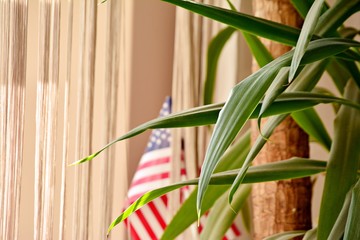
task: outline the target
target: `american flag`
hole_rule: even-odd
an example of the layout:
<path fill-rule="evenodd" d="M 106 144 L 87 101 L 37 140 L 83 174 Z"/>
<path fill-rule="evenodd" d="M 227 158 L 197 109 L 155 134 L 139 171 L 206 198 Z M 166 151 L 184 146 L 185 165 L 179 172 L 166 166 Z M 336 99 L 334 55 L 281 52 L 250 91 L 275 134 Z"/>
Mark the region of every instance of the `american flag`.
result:
<path fill-rule="evenodd" d="M 169 129 L 156 129 L 152 131 L 145 152 L 140 160 L 137 170 L 134 176 L 128 192 L 128 205 L 132 203 L 145 193 L 154 189 L 166 186 L 170 184 L 171 138 Z M 154 200 L 141 208 L 125 221 L 132 240 L 153 240 L 160 239 L 168 223 L 167 215 L 169 210 L 168 207 L 168 195 L 163 196 Z M 223 239 L 238 239 L 241 234 L 238 226 L 234 223 L 226 234 Z M 160 112 L 160 116 L 165 116 L 171 113 L 171 98 L 167 97 Z M 182 179 L 186 177 L 186 171 L 184 167 L 180 170 Z M 188 195 L 188 189 L 183 187 L 181 195 Z M 198 232 L 200 233 L 205 220 L 203 216 Z"/>

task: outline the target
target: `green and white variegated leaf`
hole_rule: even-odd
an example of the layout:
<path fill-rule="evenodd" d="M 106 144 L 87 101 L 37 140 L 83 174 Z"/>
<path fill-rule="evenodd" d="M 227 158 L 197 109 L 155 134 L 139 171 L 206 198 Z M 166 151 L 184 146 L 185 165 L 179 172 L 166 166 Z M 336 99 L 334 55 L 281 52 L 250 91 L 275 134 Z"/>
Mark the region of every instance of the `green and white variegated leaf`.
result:
<path fill-rule="evenodd" d="M 350 203 L 349 212 L 345 228 L 344 239 L 344 240 L 359 239 L 360 239 L 360 230 L 359 226 L 360 218 L 360 180 L 358 180 L 356 184 L 352 190 L 351 202 Z"/>
<path fill-rule="evenodd" d="M 288 78 L 289 71 L 289 67 L 284 67 L 280 69 L 280 70 L 267 91 L 263 100 L 258 119 L 258 126 L 260 131 L 261 129 L 261 120 L 264 113 L 281 93 L 284 92 L 288 84 L 287 80 Z"/>
<path fill-rule="evenodd" d="M 196 195 L 197 187 L 194 190 L 181 206 L 166 228 L 161 239 L 165 240 L 168 239 L 174 239 L 192 224 L 197 221 L 196 206 Z M 250 147 L 250 131 L 248 131 L 243 135 L 226 151 L 214 172 L 216 173 L 228 170 L 240 168 L 244 161 L 247 154 L 248 154 Z M 220 197 L 229 189 L 230 185 L 222 185 L 220 186 L 210 186 L 207 191 L 204 198 L 208 200 L 203 205 L 204 212 L 211 208 L 216 201 Z"/>
<path fill-rule="evenodd" d="M 346 223 L 348 217 L 350 204 L 351 200 L 352 190 L 352 188 L 346 195 L 342 208 L 330 233 L 328 239 L 341 239 L 344 234 Z"/>
<path fill-rule="evenodd" d="M 327 239 L 338 217 L 345 199 L 346 194 L 357 181 L 358 170 L 360 159 L 360 150 L 358 142 L 360 133 L 360 111 L 345 106 L 341 106 L 335 120 L 335 131 L 332 145 L 330 153 L 329 164 L 327 168 L 327 172 L 324 187 L 323 195 L 321 203 L 318 230 L 318 240 Z M 360 94 L 359 90 L 353 81 L 349 81 L 345 89 L 345 97 L 355 102 L 360 102 Z"/>
<path fill-rule="evenodd" d="M 266 144 L 267 140 L 271 135 L 274 130 L 288 115 L 286 114 L 270 118 L 266 123 L 262 133 L 263 134 L 258 136 L 249 153 L 247 156 L 243 165 L 240 169 L 238 174 L 231 187 L 228 200 L 230 204 L 232 203 L 233 199 L 233 197 L 238 188 L 243 181 L 250 166 L 252 162 L 265 144 Z"/>
<path fill-rule="evenodd" d="M 307 14 L 314 2 L 313 0 L 290 0 L 290 1 L 294 7 L 298 12 L 304 20 Z M 322 14 L 328 10 L 328 7 L 326 3 L 325 3 L 322 8 L 321 13 Z"/>
<path fill-rule="evenodd" d="M 317 240 L 317 228 L 313 228 L 313 229 L 307 231 L 304 236 L 303 239 L 304 240 Z"/>
<path fill-rule="evenodd" d="M 292 239 L 296 237 L 302 236 L 304 235 L 306 231 L 302 230 L 297 230 L 299 231 L 289 231 L 281 233 L 276 234 L 268 237 L 264 238 L 264 240 L 288 240 Z"/>
<path fill-rule="evenodd" d="M 323 172 L 326 168 L 326 161 L 322 161 L 302 158 L 293 158 L 279 162 L 266 164 L 258 166 L 250 167 L 243 182 L 246 183 L 251 183 L 280 180 L 298 178 L 309 176 Z M 147 192 L 133 203 L 117 218 L 113 221 L 108 230 L 108 233 L 117 225 L 143 206 L 153 200 L 167 193 L 188 185 L 198 185 L 198 179 L 192 179 L 167 186 Z M 214 174 L 211 178 L 210 185 L 228 185 L 233 182 L 239 170 L 229 170 L 231 171 L 222 172 Z"/>
<path fill-rule="evenodd" d="M 79 164 L 93 159 L 106 149 L 117 142 L 133 137 L 149 129 L 164 128 L 187 127 L 213 124 L 215 123 L 224 104 L 220 103 L 221 104 L 213 104 L 194 108 L 177 113 L 174 113 L 164 117 L 154 119 L 139 126 L 133 129 L 124 135 L 115 140 L 93 154 L 74 163 L 71 165 Z M 352 107 L 359 108 L 360 105 L 355 104 L 348 100 L 335 97 L 324 94 L 320 94 L 308 92 L 290 92 L 281 94 L 265 112 L 262 117 L 266 117 L 280 114 L 284 114 L 293 112 L 303 110 L 321 103 L 331 103 L 344 104 Z M 250 118 L 258 118 L 261 107 L 261 102 L 255 109 Z"/>
<path fill-rule="evenodd" d="M 312 37 L 320 15 L 324 1 L 325 0 L 315 0 L 315 1 L 311 7 L 307 14 L 299 37 L 296 45 L 294 54 L 292 60 L 289 72 L 289 77 L 288 82 L 291 82 L 294 78 L 297 70 L 300 65 L 301 60 Z"/>
<path fill-rule="evenodd" d="M 313 108 L 309 108 L 301 111 L 295 112 L 291 114 L 292 117 L 303 130 L 319 143 L 327 150 L 330 151 L 332 141 L 322 121 L 315 110 Z"/>
<path fill-rule="evenodd" d="M 234 195 L 234 204 L 230 207 L 227 200 L 227 194 L 223 194 L 217 201 L 207 217 L 206 224 L 203 229 L 200 236 L 200 240 L 217 239 L 222 239 L 228 229 L 229 229 L 236 217 L 238 212 L 241 210 L 251 192 L 251 184 L 245 184 L 240 187 L 238 192 Z"/>
<path fill-rule="evenodd" d="M 248 77 L 233 88 L 227 101 L 220 113 L 212 136 L 206 154 L 200 177 L 198 195 L 197 207 L 199 217 L 201 214 L 201 206 L 204 194 L 208 185 L 210 177 L 220 158 L 249 118 L 270 85 L 277 72 L 283 67 L 288 66 L 292 57 L 293 51 L 291 51 L 276 59 Z M 303 59 L 302 64 L 310 63 L 328 57 L 337 52 L 346 50 L 349 46 L 360 46 L 357 42 L 350 41 L 353 43 L 343 45 L 344 40 L 326 39 L 326 46 L 322 39 L 311 42 Z M 241 173 L 235 184 L 233 185 L 231 193 L 235 191 L 246 171 Z"/>

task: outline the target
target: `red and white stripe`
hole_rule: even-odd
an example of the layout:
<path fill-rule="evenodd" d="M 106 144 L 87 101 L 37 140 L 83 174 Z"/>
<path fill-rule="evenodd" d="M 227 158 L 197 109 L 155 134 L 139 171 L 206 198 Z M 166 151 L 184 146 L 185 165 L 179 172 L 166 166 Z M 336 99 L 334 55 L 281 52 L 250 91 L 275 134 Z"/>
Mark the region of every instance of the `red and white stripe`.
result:
<path fill-rule="evenodd" d="M 166 186 L 170 184 L 170 149 L 166 148 L 166 149 L 155 150 L 156 154 L 153 152 L 145 153 L 140 161 L 140 163 L 133 179 L 128 195 L 129 203 L 133 202 L 145 193 L 154 189 Z M 165 195 L 157 199 L 156 199 L 144 206 L 127 219 L 126 223 L 128 227 L 133 240 L 155 240 L 160 239 L 168 223 L 167 217 L 168 205 L 167 203 L 168 197 Z M 236 224 L 233 224 L 226 233 L 223 240 L 230 240 L 239 239 L 241 234 L 239 228 Z M 200 221 L 200 225 L 198 229 L 198 233 L 201 233 L 203 227 L 206 223 L 206 216 L 203 216 Z M 187 197 L 189 194 L 189 188 L 185 187 L 181 189 L 181 195 Z M 185 169 L 181 169 L 181 177 L 186 177 L 186 173 Z"/>

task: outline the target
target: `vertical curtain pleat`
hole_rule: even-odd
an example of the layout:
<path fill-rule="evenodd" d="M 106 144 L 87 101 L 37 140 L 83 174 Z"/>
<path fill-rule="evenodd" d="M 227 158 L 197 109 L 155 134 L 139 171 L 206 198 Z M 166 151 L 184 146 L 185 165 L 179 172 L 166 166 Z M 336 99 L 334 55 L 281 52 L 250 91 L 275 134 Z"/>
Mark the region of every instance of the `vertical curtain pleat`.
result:
<path fill-rule="evenodd" d="M 24 111 L 26 76 L 25 77 L 26 67 L 27 25 L 27 10 L 28 12 L 27 0 L 15 0 L 13 1 L 1 1 L 1 14 L 0 19 L 5 21 L 1 23 L 1 42 L 3 44 L 0 51 L 1 55 L 1 70 L 5 70 L 1 74 L 1 111 L 3 120 L 1 120 L 1 145 L 1 186 L 2 190 L 1 199 L 1 228 L 0 239 L 17 239 L 18 233 L 18 226 L 20 198 L 21 169 L 23 157 L 23 145 Z"/>
<path fill-rule="evenodd" d="M 64 112 L 63 135 L 63 142 L 61 172 L 61 178 L 60 201 L 59 224 L 59 240 L 65 240 L 65 232 L 66 210 L 66 193 L 67 189 L 66 186 L 67 172 L 67 168 L 69 157 L 69 145 L 70 117 L 69 113 L 70 103 L 70 94 L 72 62 L 71 58 L 72 56 L 72 44 L 73 22 L 73 0 L 68 0 L 68 9 L 67 18 L 68 24 L 67 35 L 67 44 L 66 48 L 67 54 L 66 75 L 64 91 Z"/>
<path fill-rule="evenodd" d="M 92 153 L 93 121 L 94 87 L 96 36 L 97 4 L 97 0 L 82 0 L 80 10 L 82 15 L 80 25 L 81 29 L 80 44 L 80 71 L 78 89 L 78 103 L 76 129 L 76 159 L 79 159 Z M 74 216 L 73 220 L 74 226 L 73 235 L 73 239 L 90 239 L 92 227 L 91 216 L 91 188 L 92 162 L 74 167 L 76 172 L 74 199 Z"/>
<path fill-rule="evenodd" d="M 116 127 L 119 122 L 117 120 L 118 98 L 118 89 L 120 73 L 119 71 L 120 51 L 121 15 L 121 0 L 113 1 L 108 2 L 107 11 L 107 30 L 106 49 L 105 82 L 104 80 L 105 88 L 105 99 L 104 103 L 105 115 L 105 144 L 116 138 Z M 111 214 L 113 206 L 114 178 L 114 163 L 116 155 L 116 148 L 114 147 L 108 149 L 104 154 L 104 161 L 102 161 L 101 182 L 100 197 L 101 195 L 100 206 L 100 220 L 99 224 L 100 228 L 98 240 L 102 238 L 107 234 L 107 229 L 113 219 Z"/>
<path fill-rule="evenodd" d="M 5 177 L 6 155 L 6 132 L 7 128 L 6 124 L 7 116 L 7 96 L 8 74 L 8 67 L 9 45 L 9 19 L 10 15 L 9 8 L 9 2 L 5 0 L 1 0 L 0 3 L 0 130 L 1 134 L 0 143 L 0 220 L 0 239 L 3 239 L 4 236 L 3 227 L 5 221 L 4 210 L 5 184 Z"/>
<path fill-rule="evenodd" d="M 56 139 L 58 88 L 59 80 L 59 50 L 60 28 L 60 0 L 41 0 L 39 5 L 40 9 L 39 20 L 39 62 L 37 88 L 36 133 L 35 176 L 35 185 L 34 228 L 34 239 L 48 239 L 53 237 L 54 203 L 55 179 L 55 153 Z"/>

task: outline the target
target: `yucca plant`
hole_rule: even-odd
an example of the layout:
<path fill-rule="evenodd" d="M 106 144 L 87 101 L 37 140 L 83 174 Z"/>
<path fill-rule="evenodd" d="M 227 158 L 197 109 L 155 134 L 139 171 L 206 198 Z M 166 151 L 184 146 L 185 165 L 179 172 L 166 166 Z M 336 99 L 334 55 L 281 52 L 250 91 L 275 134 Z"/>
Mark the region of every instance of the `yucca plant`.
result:
<path fill-rule="evenodd" d="M 228 25 L 213 40 L 209 48 L 210 66 L 214 68 L 222 48 L 231 35 L 236 31 L 242 32 L 254 56 L 261 68 L 243 80 L 233 88 L 227 101 L 221 104 L 210 104 L 215 80 L 213 69 L 208 69 L 208 81 L 204 97 L 206 105 L 191 109 L 153 120 L 141 125 L 109 144 L 99 151 L 77 162 L 78 163 L 89 161 L 116 142 L 132 137 L 149 129 L 161 128 L 189 127 L 216 124 L 209 144 L 199 179 L 195 179 L 178 183 L 146 193 L 124 211 L 109 227 L 109 231 L 143 205 L 164 194 L 186 185 L 199 185 L 184 203 L 167 228 L 162 239 L 173 239 L 193 223 L 211 207 L 216 214 L 217 209 L 222 209 L 221 213 L 217 212 L 216 222 L 209 217 L 208 225 L 203 232 L 203 238 L 207 239 L 217 233 L 224 233 L 235 216 L 228 211 L 239 211 L 244 204 L 250 191 L 250 183 L 299 178 L 324 172 L 326 177 L 317 228 L 308 231 L 285 232 L 270 239 L 287 239 L 304 235 L 306 239 L 360 239 L 360 183 L 359 179 L 360 159 L 360 148 L 357 141 L 360 135 L 360 73 L 359 69 L 360 53 L 360 43 L 352 39 L 360 32 L 356 29 L 343 26 L 345 20 L 360 10 L 360 0 L 338 0 L 331 7 L 322 0 L 292 0 L 293 5 L 305 20 L 301 30 L 238 12 L 229 2 L 230 10 L 186 0 L 163 0 Z M 251 167 L 252 161 L 262 148 L 278 124 L 288 116 L 292 116 L 299 125 L 316 141 L 329 151 L 329 159 L 321 160 L 294 158 L 280 162 Z M 320 118 L 313 107 L 323 103 L 334 104 L 336 113 L 334 137 L 330 138 Z M 260 119 L 265 117 L 270 117 L 265 125 L 261 127 L 261 135 L 251 147 L 249 132 L 234 140 L 249 119 Z M 295 47 L 293 50 L 275 59 L 266 50 L 257 37 L 261 37 Z M 317 83 L 324 71 L 328 72 L 341 95 L 336 97 L 327 91 L 317 88 Z M 223 209 L 229 203 L 232 208 Z"/>

